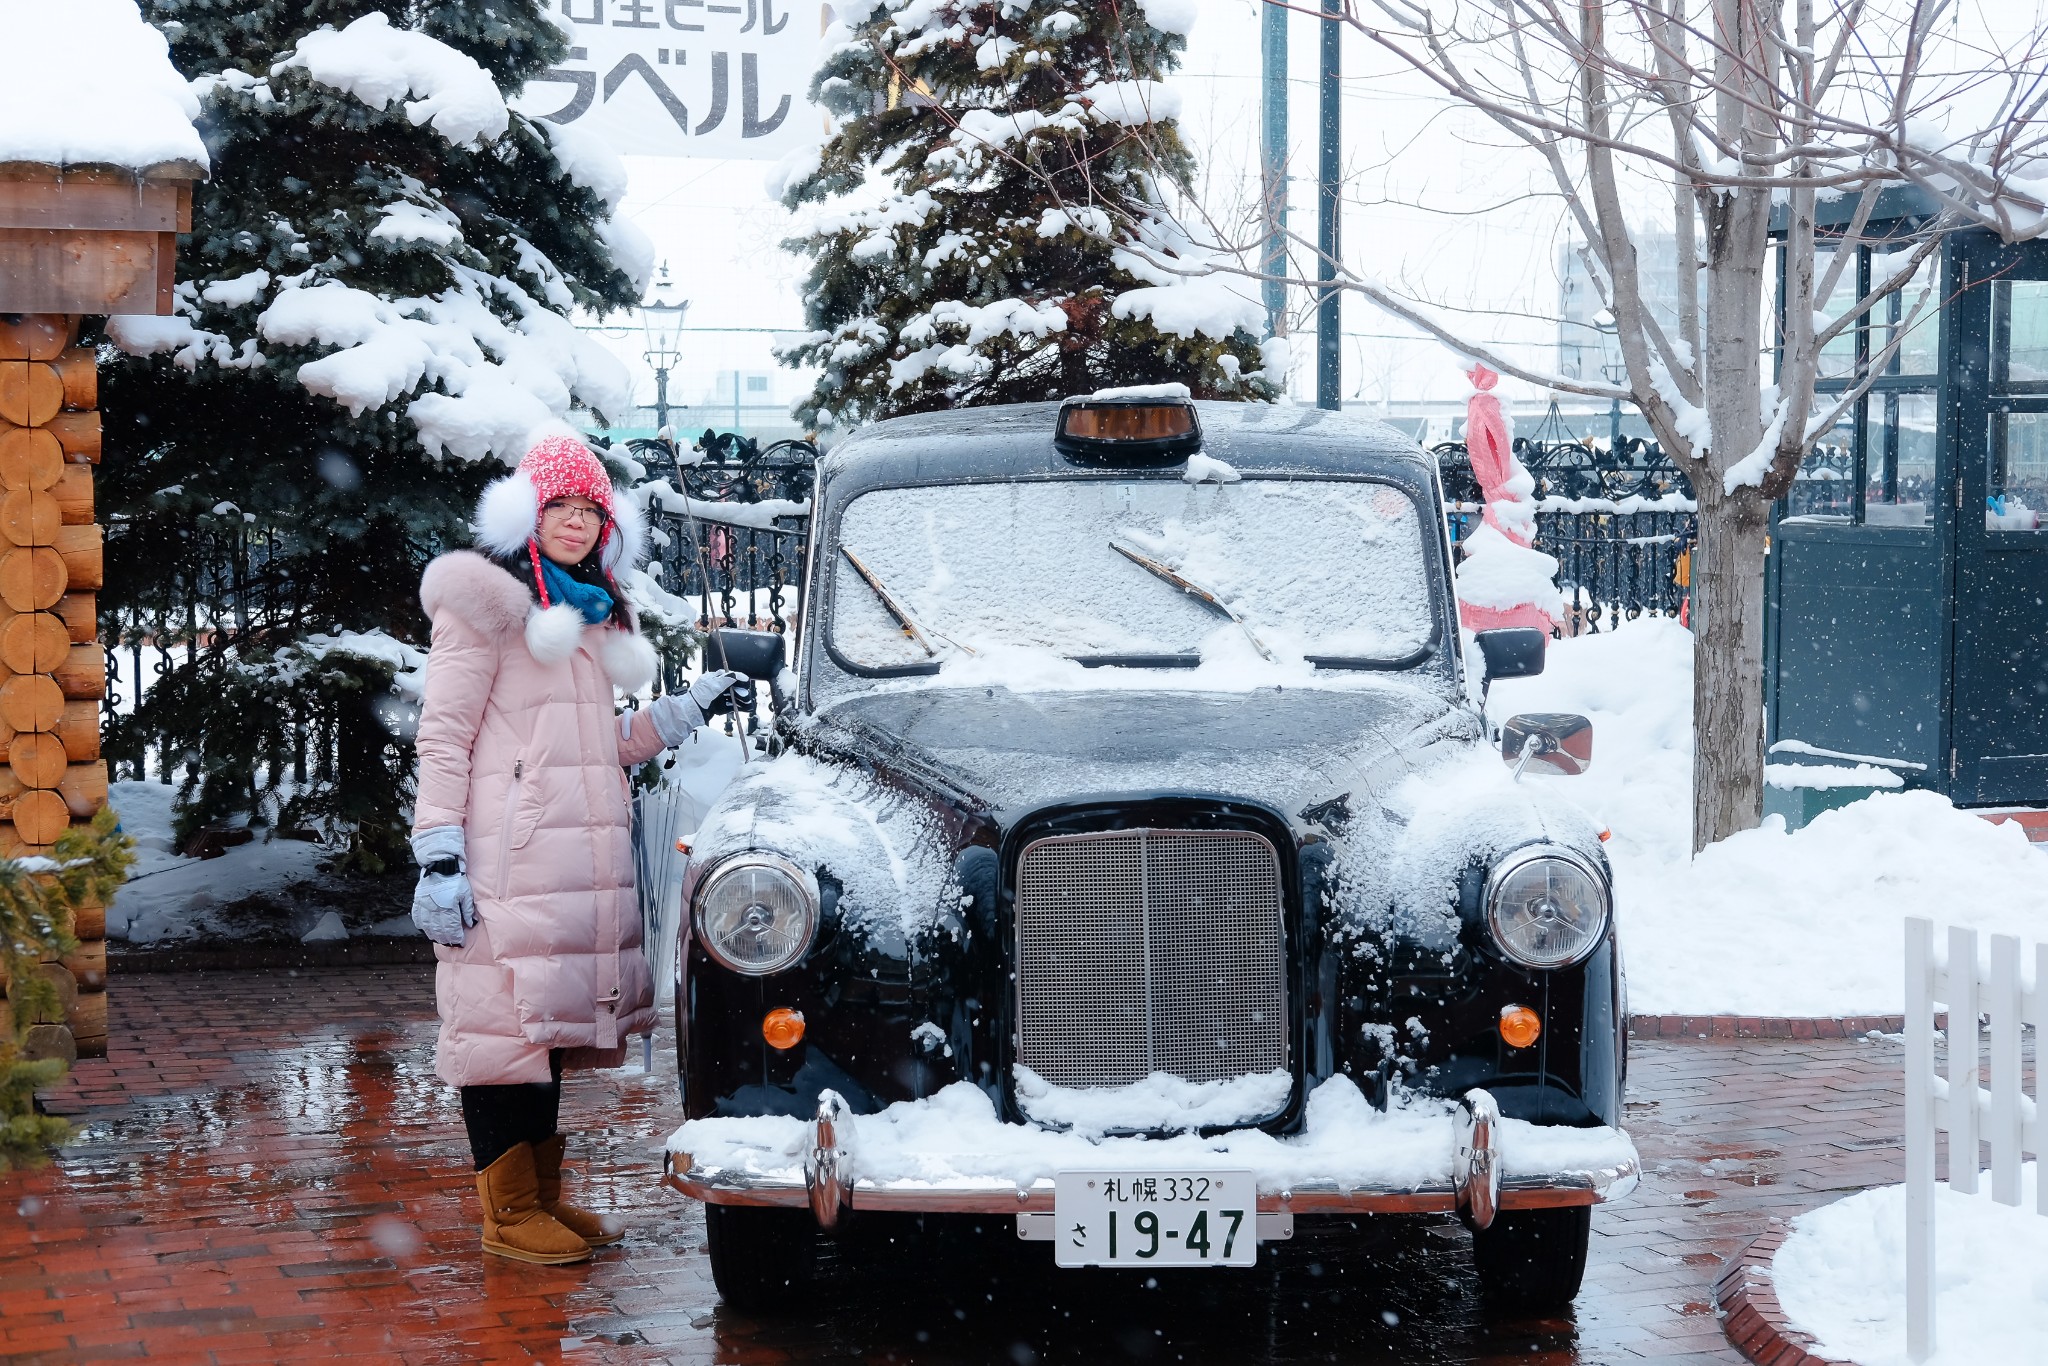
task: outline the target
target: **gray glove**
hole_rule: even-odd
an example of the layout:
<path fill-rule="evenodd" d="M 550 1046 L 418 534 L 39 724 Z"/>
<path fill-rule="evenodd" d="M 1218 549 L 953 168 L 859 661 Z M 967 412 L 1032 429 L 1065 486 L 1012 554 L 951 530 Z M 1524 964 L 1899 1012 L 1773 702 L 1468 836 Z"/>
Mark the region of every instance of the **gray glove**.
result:
<path fill-rule="evenodd" d="M 410 844 L 422 870 L 410 910 L 414 923 L 432 942 L 452 947 L 462 946 L 466 928 L 477 922 L 475 903 L 464 860 L 465 830 L 456 824 L 425 829 L 415 833 Z M 446 860 L 454 860 L 456 871 L 445 871 Z M 444 863 L 444 871 L 431 871 L 436 863 Z"/>
<path fill-rule="evenodd" d="M 730 669 L 705 673 L 684 694 L 666 694 L 653 700 L 648 706 L 650 720 L 666 747 L 681 745 L 693 731 L 705 724 L 709 708 L 734 687 L 747 681 L 745 675 Z"/>
<path fill-rule="evenodd" d="M 749 680 L 745 674 L 731 670 L 720 670 L 706 673 L 693 682 L 688 691 L 689 696 L 707 716 L 718 700 L 735 687 L 746 684 Z"/>

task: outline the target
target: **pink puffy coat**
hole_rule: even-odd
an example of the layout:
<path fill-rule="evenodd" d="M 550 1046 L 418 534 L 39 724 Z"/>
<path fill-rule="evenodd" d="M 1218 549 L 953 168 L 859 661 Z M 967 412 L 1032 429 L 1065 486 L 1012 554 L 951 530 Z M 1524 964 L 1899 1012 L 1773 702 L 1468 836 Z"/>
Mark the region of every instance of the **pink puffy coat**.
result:
<path fill-rule="evenodd" d="M 655 654 L 637 632 L 585 625 L 571 607 L 538 608 L 522 582 L 477 553 L 459 550 L 436 558 L 424 574 L 420 599 L 434 626 L 418 738 L 419 769 L 415 829 L 460 823 L 478 917 L 460 948 L 437 947 L 438 1074 L 452 1086 L 549 1081 L 549 1049 L 564 1048 L 567 1067 L 617 1066 L 628 1035 L 650 1032 L 655 1024 L 652 978 L 642 950 L 631 846 L 627 766 L 643 763 L 663 747 L 645 711 L 637 712 L 623 736 L 613 688 L 639 689 L 654 676 Z"/>

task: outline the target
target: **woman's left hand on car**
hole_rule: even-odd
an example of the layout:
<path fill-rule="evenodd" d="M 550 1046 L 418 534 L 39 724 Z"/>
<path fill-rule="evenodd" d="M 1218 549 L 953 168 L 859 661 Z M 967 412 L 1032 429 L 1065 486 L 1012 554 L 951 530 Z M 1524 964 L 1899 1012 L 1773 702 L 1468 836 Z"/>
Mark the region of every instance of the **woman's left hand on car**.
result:
<path fill-rule="evenodd" d="M 693 682 L 686 692 L 679 694 L 666 694 L 653 700 L 648 707 L 650 719 L 665 745 L 671 747 L 682 744 L 693 731 L 702 726 L 721 700 L 738 688 L 751 687 L 747 676 L 731 669 L 708 672 Z"/>

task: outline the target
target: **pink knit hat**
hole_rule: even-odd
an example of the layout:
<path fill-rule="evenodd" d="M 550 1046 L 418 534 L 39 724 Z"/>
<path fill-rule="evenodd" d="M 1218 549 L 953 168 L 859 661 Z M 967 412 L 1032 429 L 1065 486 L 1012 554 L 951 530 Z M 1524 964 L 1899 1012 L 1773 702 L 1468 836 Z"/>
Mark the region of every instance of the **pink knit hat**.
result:
<path fill-rule="evenodd" d="M 531 479 L 540 507 L 561 498 L 580 496 L 595 502 L 604 512 L 607 524 L 600 540 L 609 536 L 613 505 L 613 488 L 608 474 L 593 453 L 582 443 L 568 436 L 556 435 L 544 438 L 529 450 L 517 467 Z"/>
<path fill-rule="evenodd" d="M 544 437 L 532 446 L 513 472 L 489 486 L 480 501 L 473 527 L 479 545 L 497 554 L 519 554 L 536 535 L 542 509 L 548 501 L 575 496 L 587 497 L 605 512 L 605 524 L 600 533 L 601 562 L 608 573 L 638 565 L 646 543 L 643 521 L 635 499 L 619 495 L 601 461 L 585 444 L 571 436 L 558 434 Z"/>

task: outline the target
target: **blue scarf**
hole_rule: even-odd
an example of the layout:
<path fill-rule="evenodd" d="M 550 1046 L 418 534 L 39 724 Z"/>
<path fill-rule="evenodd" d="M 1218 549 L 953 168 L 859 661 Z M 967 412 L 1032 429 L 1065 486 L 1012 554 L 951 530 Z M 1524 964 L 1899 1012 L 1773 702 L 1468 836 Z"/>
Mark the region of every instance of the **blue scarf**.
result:
<path fill-rule="evenodd" d="M 599 625 L 608 620 L 614 609 L 614 599 L 604 588 L 577 580 L 548 557 L 540 556 L 540 562 L 544 581 L 550 601 L 564 603 L 575 608 L 589 625 Z"/>

